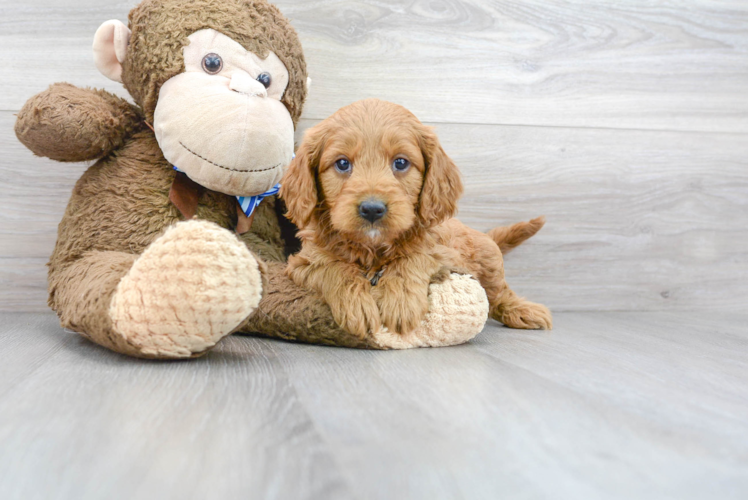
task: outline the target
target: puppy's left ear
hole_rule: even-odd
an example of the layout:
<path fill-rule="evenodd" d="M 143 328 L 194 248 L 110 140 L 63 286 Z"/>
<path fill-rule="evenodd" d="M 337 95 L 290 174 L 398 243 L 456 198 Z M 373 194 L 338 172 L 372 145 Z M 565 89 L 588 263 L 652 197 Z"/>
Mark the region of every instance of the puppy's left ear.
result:
<path fill-rule="evenodd" d="M 463 185 L 459 170 L 445 152 L 432 128 L 423 126 L 420 139 L 422 153 L 426 162 L 423 187 L 420 196 L 418 213 L 422 223 L 426 227 L 432 227 L 454 216 L 457 210 L 457 203 L 463 192 Z"/>

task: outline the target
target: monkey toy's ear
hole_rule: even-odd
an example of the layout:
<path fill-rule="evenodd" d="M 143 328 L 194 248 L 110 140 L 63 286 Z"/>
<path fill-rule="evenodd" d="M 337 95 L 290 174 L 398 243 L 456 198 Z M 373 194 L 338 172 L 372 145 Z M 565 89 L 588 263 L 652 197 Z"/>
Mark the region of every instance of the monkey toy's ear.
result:
<path fill-rule="evenodd" d="M 94 62 L 101 73 L 108 78 L 115 81 L 122 82 L 122 63 L 124 62 L 130 38 L 131 32 L 127 26 L 118 20 L 111 20 L 102 24 L 95 33 L 93 45 Z"/>

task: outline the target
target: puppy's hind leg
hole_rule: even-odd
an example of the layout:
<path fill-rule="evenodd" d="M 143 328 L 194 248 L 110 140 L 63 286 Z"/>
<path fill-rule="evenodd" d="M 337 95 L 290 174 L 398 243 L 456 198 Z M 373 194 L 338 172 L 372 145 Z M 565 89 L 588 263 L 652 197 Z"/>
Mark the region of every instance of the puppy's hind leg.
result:
<path fill-rule="evenodd" d="M 552 313 L 543 305 L 531 302 L 517 296 L 506 283 L 502 255 L 499 245 L 508 244 L 512 247 L 517 245 L 529 237 L 542 227 L 544 220 L 540 218 L 526 223 L 521 223 L 508 228 L 494 240 L 490 236 L 466 227 L 454 218 L 443 225 L 444 229 L 458 236 L 447 240 L 455 251 L 459 252 L 459 257 L 447 256 L 447 260 L 457 261 L 469 269 L 485 289 L 489 301 L 491 317 L 511 328 L 526 329 L 552 329 Z"/>
<path fill-rule="evenodd" d="M 534 303 L 518 296 L 510 288 L 506 287 L 496 301 L 491 301 L 491 309 L 490 314 L 492 318 L 511 328 L 522 329 L 540 329 L 547 330 L 552 329 L 552 316 L 550 310 L 542 304 Z"/>

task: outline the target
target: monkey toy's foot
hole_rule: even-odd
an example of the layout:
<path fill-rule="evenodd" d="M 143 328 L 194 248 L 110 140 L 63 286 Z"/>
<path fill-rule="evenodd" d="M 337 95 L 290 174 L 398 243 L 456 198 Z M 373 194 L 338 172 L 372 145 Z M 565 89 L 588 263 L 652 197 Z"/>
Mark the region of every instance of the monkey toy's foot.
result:
<path fill-rule="evenodd" d="M 177 223 L 149 246 L 119 283 L 110 306 L 110 314 L 113 330 L 139 349 L 146 356 L 193 357 L 205 352 L 238 327 L 256 308 L 262 295 L 262 281 L 258 263 L 245 246 L 230 232 L 204 220 Z"/>
<path fill-rule="evenodd" d="M 471 276 L 452 273 L 441 283 L 432 283 L 429 288 L 429 311 L 419 327 L 405 335 L 388 331 L 385 327 L 373 336 L 381 349 L 406 349 L 420 347 L 437 347 L 458 345 L 469 341 L 482 331 L 488 318 L 489 304 L 486 294 L 480 283 Z"/>

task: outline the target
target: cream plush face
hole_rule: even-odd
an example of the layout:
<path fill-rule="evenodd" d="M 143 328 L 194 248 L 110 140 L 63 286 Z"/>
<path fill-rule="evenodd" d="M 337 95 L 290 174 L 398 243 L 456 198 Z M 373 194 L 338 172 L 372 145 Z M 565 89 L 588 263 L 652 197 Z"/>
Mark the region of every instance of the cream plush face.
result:
<path fill-rule="evenodd" d="M 278 183 L 294 153 L 294 125 L 289 112 L 281 101 L 289 80 L 289 73 L 278 57 L 271 51 L 265 60 L 248 51 L 229 37 L 211 29 L 196 31 L 189 38 L 190 43 L 184 49 L 185 71 L 165 82 L 161 88 L 154 116 L 154 127 L 157 140 L 166 159 L 196 182 L 209 189 L 236 196 L 249 196 L 263 193 Z"/>

